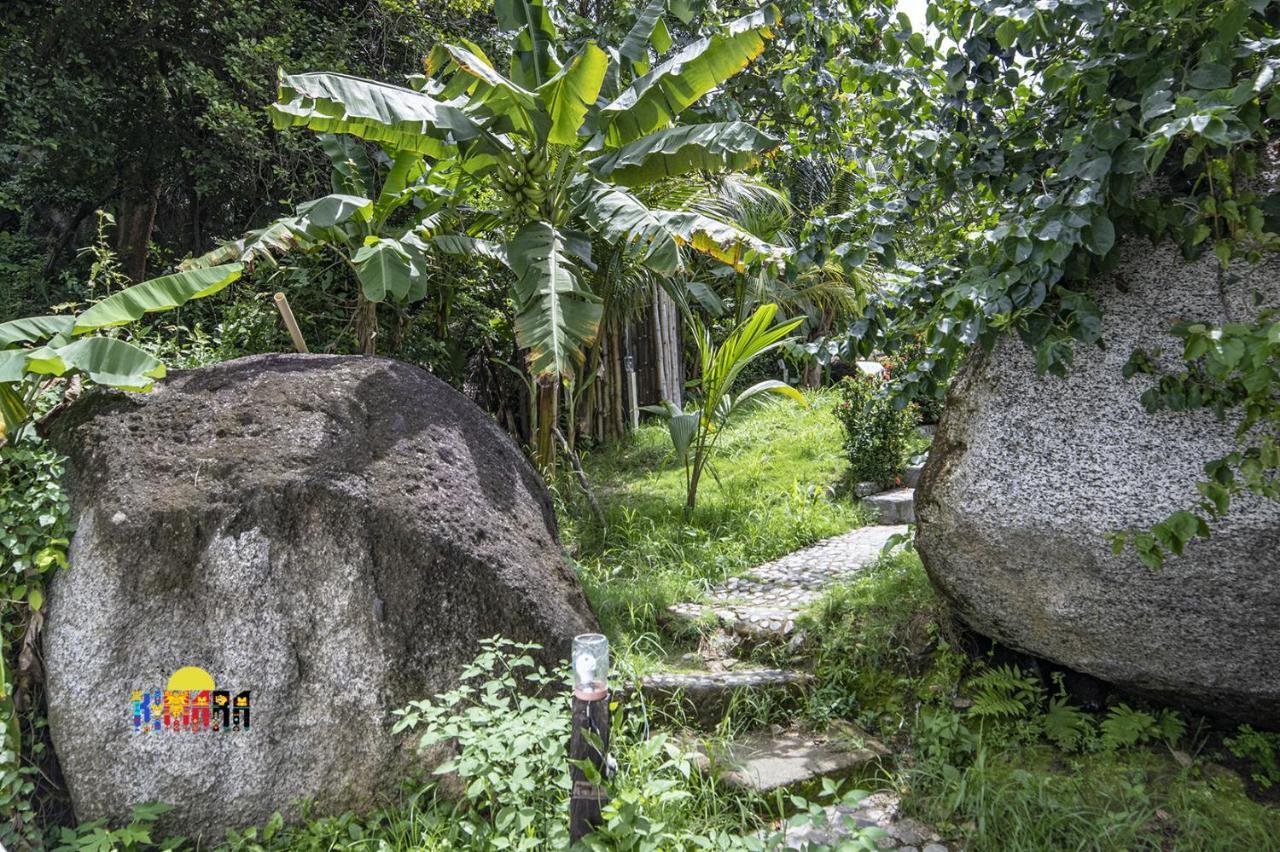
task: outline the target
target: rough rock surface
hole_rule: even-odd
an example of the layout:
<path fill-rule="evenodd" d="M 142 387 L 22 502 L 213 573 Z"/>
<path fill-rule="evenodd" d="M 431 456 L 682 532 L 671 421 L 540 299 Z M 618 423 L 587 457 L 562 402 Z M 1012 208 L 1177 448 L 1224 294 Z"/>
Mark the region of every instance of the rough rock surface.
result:
<path fill-rule="evenodd" d="M 1273 259 L 1255 268 L 1232 267 L 1244 280 L 1232 281 L 1211 258 L 1187 264 L 1173 247 L 1134 241 L 1125 245 L 1118 269 L 1090 291 L 1103 307 L 1105 349 L 1077 346 L 1074 366 L 1067 379 L 1035 377 L 1032 356 L 1015 338 L 1005 338 L 989 355 L 977 354 L 963 369 L 955 382 L 916 495 L 919 552 L 933 581 L 969 626 L 1008 645 L 1139 692 L 1274 728 L 1280 721 L 1280 504 L 1251 497 L 1236 500 L 1209 540 L 1195 539 L 1183 557 L 1171 557 L 1159 571 L 1144 567 L 1130 551 L 1113 556 L 1106 537 L 1111 531 L 1149 527 L 1177 509 L 1194 507 L 1203 463 L 1233 450 L 1235 422 L 1219 422 L 1211 412 L 1146 414 L 1138 400 L 1152 378 L 1123 379 L 1121 369 L 1135 348 L 1164 349 L 1157 361 L 1175 368 L 1182 345 L 1166 331 L 1176 320 L 1245 321 L 1255 315 L 1254 291 L 1269 305 L 1280 305 L 1280 264 Z"/>
<path fill-rule="evenodd" d="M 545 644 L 547 661 L 566 655 L 571 636 L 596 625 L 560 546 L 549 494 L 513 442 L 480 409 L 422 370 L 390 360 L 270 354 L 176 374 L 149 395 L 95 393 L 82 400 L 57 423 L 55 438 L 70 458 L 68 480 L 77 525 L 69 570 L 58 575 L 52 588 L 44 639 L 51 732 L 78 818 L 125 818 L 135 803 L 158 799 L 177 806 L 166 827 L 209 842 L 228 829 L 266 820 L 276 809 L 295 815 L 294 800 L 311 799 L 324 811 L 368 808 L 386 797 L 416 767 L 425 769 L 410 738 L 391 735 L 392 710 L 450 687 L 483 638 L 499 634 Z M 194 665 L 212 674 L 218 689 L 251 691 L 250 730 L 133 732 L 132 689 L 165 688 L 170 673 Z"/>

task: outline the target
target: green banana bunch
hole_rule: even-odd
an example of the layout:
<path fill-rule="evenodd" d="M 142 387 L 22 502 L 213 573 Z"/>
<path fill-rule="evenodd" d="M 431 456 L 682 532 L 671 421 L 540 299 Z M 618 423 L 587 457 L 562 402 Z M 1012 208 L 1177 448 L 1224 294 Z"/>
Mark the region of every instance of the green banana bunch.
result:
<path fill-rule="evenodd" d="M 550 161 L 544 148 L 538 148 L 526 157 L 513 157 L 513 162 L 504 164 L 497 173 L 497 188 L 499 196 L 511 217 L 520 214 L 532 219 L 540 217 L 542 207 L 548 196 L 546 188 L 550 178 Z"/>

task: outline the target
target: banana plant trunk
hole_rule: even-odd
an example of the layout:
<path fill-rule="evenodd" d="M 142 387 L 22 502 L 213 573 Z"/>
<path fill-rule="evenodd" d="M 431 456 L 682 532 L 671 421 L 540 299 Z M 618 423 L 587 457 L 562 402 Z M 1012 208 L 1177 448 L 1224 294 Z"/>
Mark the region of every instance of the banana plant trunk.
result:
<path fill-rule="evenodd" d="M 543 377 L 538 379 L 536 396 L 537 420 L 537 428 L 535 446 L 535 461 L 542 470 L 549 470 L 554 463 L 555 455 L 555 439 L 554 435 L 558 420 L 559 384 L 555 377 Z"/>

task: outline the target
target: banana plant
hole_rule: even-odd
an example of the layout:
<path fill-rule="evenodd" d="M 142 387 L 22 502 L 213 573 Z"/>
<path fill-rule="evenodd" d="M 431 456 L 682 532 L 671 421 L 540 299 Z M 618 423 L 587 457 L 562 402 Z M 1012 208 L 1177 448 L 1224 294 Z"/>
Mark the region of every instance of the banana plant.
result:
<path fill-rule="evenodd" d="M 806 398 L 793 387 L 779 380 L 764 380 L 734 394 L 733 385 L 740 374 L 751 362 L 788 342 L 788 336 L 802 324 L 804 319 L 800 318 L 773 325 L 778 305 L 770 303 L 759 307 L 753 314 L 732 330 L 722 343 L 715 344 L 710 329 L 693 314 L 685 314 L 692 328 L 699 355 L 700 368 L 696 395 L 685 408 L 666 400 L 662 406 L 646 406 L 647 410 L 666 418 L 676 457 L 684 465 L 686 476 L 686 512 L 693 513 L 702 473 L 708 469 L 719 439 L 732 417 L 765 394 L 780 394 L 807 406 Z"/>
<path fill-rule="evenodd" d="M 657 274 L 671 277 L 682 270 L 682 247 L 706 254 L 737 269 L 780 260 L 782 251 L 724 220 L 695 211 L 663 209 L 646 204 L 646 188 L 670 179 L 751 167 L 777 147 L 778 141 L 743 121 L 680 124 L 680 116 L 759 56 L 779 17 L 770 4 L 656 61 L 672 45 L 664 23 L 666 0 L 647 1 L 620 49 L 588 44 L 564 59 L 556 26 L 543 0 L 496 0 L 499 29 L 511 36 L 511 60 L 504 73 L 472 42 L 438 45 L 406 88 L 332 73 L 281 74 L 278 102 L 271 107 L 274 125 L 353 137 L 376 146 L 391 167 L 375 202 L 331 200 L 322 207 L 340 211 L 329 225 L 316 222 L 315 207 L 299 208 L 292 221 L 274 224 L 213 259 L 243 259 L 280 246 L 282 233 L 312 245 L 336 239 L 360 247 L 352 258 L 366 300 L 418 298 L 424 291 L 421 257 L 430 252 L 460 253 L 498 260 L 509 267 L 515 333 L 538 389 L 538 461 L 550 462 L 559 385 L 574 378 L 601 325 L 601 301 L 589 282 L 592 241 L 620 248 Z M 342 237 L 324 229 L 343 226 Z"/>
<path fill-rule="evenodd" d="M 240 278 L 243 267 L 238 262 L 172 274 L 130 286 L 98 302 L 78 315 L 54 315 L 23 318 L 0 323 L 0 414 L 3 420 L 3 434 L 10 442 L 17 441 L 29 427 L 39 394 L 51 378 L 78 374 L 95 383 L 125 390 L 148 391 L 165 373 L 165 365 L 153 355 L 125 340 L 96 333 L 132 322 L 149 313 L 171 309 L 218 292 Z"/>

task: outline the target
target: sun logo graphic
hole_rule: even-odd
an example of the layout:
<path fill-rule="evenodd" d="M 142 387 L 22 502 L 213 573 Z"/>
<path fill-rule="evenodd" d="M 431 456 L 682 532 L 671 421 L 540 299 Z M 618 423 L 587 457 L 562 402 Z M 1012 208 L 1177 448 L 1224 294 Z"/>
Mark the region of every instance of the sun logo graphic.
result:
<path fill-rule="evenodd" d="M 179 733 L 246 732 L 250 730 L 251 693 L 248 689 L 233 694 L 230 690 L 217 689 L 213 676 L 201 667 L 185 666 L 174 671 L 163 688 L 147 688 L 131 690 L 130 705 L 134 732 L 139 734 L 158 733 Z"/>

